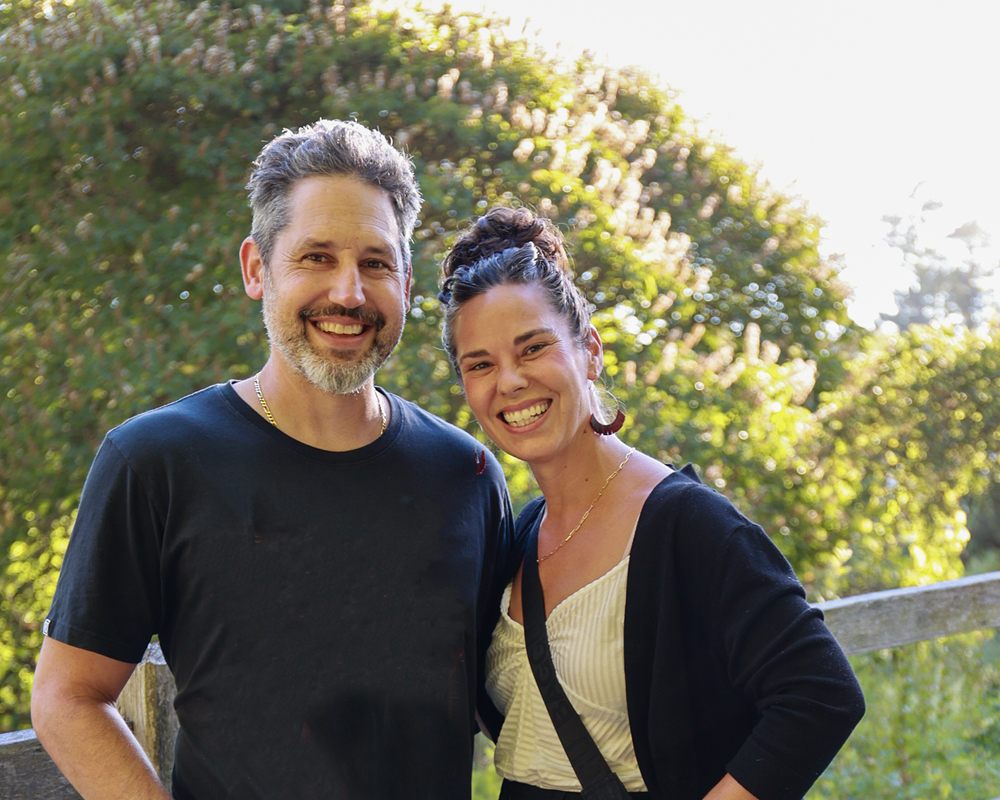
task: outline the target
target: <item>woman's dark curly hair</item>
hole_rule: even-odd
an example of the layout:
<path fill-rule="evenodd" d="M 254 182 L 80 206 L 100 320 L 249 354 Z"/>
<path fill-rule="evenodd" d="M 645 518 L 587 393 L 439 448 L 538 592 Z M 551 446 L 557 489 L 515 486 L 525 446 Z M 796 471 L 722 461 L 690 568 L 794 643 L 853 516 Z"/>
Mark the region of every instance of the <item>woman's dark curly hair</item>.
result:
<path fill-rule="evenodd" d="M 590 336 L 590 310 L 586 300 L 573 281 L 561 234 L 549 220 L 537 216 L 527 209 L 498 206 L 491 209 L 460 236 L 442 264 L 439 299 L 443 308 L 442 341 L 460 381 L 453 332 L 454 318 L 466 302 L 492 288 L 509 284 L 537 284 L 545 293 L 553 308 L 566 319 L 571 335 L 583 347 Z"/>
<path fill-rule="evenodd" d="M 460 235 L 443 262 L 441 280 L 447 279 L 460 267 L 470 267 L 488 256 L 499 254 L 504 250 L 533 243 L 544 259 L 565 272 L 569 273 L 569 261 L 561 233 L 549 220 L 535 215 L 529 209 L 498 206 L 490 209 L 467 230 Z"/>

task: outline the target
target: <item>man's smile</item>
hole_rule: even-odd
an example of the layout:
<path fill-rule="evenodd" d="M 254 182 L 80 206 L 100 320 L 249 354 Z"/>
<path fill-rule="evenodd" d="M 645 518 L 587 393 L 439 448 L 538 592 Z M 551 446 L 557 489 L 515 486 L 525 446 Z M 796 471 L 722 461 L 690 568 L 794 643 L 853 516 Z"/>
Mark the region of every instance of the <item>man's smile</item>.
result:
<path fill-rule="evenodd" d="M 325 332 L 343 335 L 357 335 L 363 332 L 365 326 L 359 323 L 345 325 L 340 323 L 320 322 L 315 322 L 316 327 Z"/>

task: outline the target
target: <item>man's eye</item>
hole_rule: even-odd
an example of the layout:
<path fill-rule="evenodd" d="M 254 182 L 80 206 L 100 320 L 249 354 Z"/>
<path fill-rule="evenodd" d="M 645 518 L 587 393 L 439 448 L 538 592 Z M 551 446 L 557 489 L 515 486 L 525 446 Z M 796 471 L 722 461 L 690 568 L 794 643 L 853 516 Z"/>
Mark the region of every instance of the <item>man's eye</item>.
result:
<path fill-rule="evenodd" d="M 376 259 L 370 259 L 363 262 L 363 263 L 366 268 L 377 270 L 391 269 L 390 265 L 384 261 Z"/>

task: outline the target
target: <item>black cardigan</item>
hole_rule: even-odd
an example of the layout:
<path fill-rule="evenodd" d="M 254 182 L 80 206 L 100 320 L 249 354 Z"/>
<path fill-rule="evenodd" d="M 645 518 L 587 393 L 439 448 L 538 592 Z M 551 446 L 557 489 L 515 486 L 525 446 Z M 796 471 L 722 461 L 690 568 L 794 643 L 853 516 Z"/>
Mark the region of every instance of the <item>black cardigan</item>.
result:
<path fill-rule="evenodd" d="M 647 498 L 640 515 L 631 551 L 626 593 L 624 648 L 627 707 L 636 757 L 651 799 L 700 800 L 727 772 L 760 800 L 800 799 L 833 758 L 864 713 L 864 699 L 848 661 L 817 609 L 810 607 L 791 566 L 760 527 L 750 522 L 725 498 L 700 482 L 690 466 L 665 478 Z M 539 497 L 524 508 L 516 523 L 518 541 L 540 522 L 544 501 Z M 489 702 L 480 706 L 488 730 L 498 733 L 503 718 Z"/>

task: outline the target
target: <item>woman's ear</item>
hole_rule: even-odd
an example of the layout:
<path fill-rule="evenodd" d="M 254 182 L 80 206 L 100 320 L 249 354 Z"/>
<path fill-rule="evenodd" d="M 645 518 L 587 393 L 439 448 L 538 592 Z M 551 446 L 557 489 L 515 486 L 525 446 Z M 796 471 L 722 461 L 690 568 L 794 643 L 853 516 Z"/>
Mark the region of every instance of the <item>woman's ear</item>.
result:
<path fill-rule="evenodd" d="M 603 369 L 603 344 L 596 328 L 591 324 L 590 332 L 586 346 L 588 361 L 588 371 L 587 375 L 589 380 L 596 380 L 600 375 Z"/>

